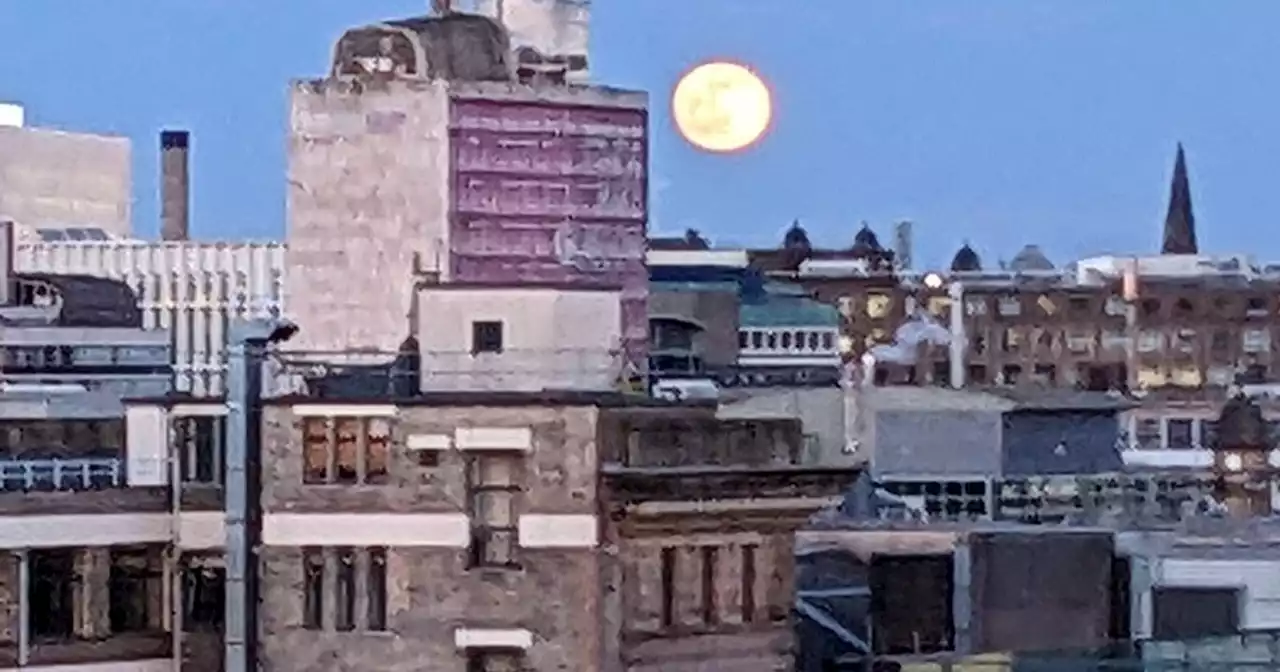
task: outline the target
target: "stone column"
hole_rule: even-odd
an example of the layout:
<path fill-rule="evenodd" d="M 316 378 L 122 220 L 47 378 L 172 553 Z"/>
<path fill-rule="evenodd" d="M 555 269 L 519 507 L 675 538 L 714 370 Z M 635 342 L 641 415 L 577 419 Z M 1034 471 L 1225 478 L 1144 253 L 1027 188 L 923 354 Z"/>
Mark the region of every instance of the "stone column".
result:
<path fill-rule="evenodd" d="M 21 601 L 24 597 L 19 584 L 19 573 L 20 551 L 0 555 L 0 644 L 6 645 L 17 644 L 20 639 L 20 617 Z"/>
<path fill-rule="evenodd" d="M 111 560 L 109 547 L 93 547 L 79 550 L 76 554 L 75 565 L 76 575 L 79 579 L 75 591 L 75 599 L 77 607 L 74 629 L 78 636 L 89 639 L 105 638 L 111 634 L 109 612 L 110 602 L 109 585 Z"/>

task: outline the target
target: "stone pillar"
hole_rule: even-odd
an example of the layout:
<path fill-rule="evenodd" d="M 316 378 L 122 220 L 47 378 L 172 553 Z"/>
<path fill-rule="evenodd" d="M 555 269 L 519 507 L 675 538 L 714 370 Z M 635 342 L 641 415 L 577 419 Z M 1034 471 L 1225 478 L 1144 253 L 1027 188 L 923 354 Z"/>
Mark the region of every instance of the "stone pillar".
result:
<path fill-rule="evenodd" d="M 18 552 L 0 554 L 0 645 L 15 645 L 19 642 L 20 612 L 22 596 L 19 584 L 18 568 L 19 560 Z"/>
<path fill-rule="evenodd" d="M 76 576 L 80 578 L 75 588 L 76 616 L 74 626 L 75 633 L 80 637 L 91 639 L 100 639 L 111 635 L 109 614 L 110 600 L 109 588 L 111 560 L 109 547 L 94 547 L 77 550 L 75 561 Z"/>

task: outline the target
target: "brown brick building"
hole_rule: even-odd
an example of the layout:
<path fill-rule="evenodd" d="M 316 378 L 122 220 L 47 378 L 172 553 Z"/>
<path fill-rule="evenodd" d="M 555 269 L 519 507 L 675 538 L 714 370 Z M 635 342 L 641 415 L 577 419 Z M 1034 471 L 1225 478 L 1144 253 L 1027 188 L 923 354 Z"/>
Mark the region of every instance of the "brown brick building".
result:
<path fill-rule="evenodd" d="M 397 668 L 445 670 L 678 670 L 715 660 L 761 670 L 783 669 L 790 658 L 791 533 L 809 513 L 834 501 L 851 479 L 851 472 L 798 469 L 800 434 L 794 422 L 721 423 L 710 408 L 636 406 L 611 395 L 454 394 L 398 404 L 275 402 L 264 411 L 264 437 L 261 661 L 274 670 Z"/>

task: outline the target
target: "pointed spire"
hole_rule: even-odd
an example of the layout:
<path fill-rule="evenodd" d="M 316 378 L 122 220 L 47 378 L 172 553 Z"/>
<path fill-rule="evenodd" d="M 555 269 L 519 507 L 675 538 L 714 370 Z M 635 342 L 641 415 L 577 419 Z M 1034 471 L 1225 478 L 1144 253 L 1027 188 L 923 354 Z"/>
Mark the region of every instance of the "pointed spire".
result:
<path fill-rule="evenodd" d="M 1169 204 L 1163 232 L 1162 254 L 1198 254 L 1198 248 L 1189 182 L 1183 145 L 1178 143 L 1176 160 L 1172 179 Z"/>

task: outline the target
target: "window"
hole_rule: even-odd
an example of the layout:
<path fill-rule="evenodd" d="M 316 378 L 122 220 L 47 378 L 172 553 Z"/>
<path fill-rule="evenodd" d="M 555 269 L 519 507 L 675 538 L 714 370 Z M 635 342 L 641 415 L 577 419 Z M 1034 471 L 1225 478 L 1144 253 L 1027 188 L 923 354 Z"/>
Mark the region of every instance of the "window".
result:
<path fill-rule="evenodd" d="M 323 629 L 324 593 L 324 568 L 325 562 L 322 550 L 314 547 L 303 548 L 304 598 L 303 619 L 305 629 L 318 630 Z"/>
<path fill-rule="evenodd" d="M 1135 422 L 1135 438 L 1136 448 L 1141 449 L 1157 449 L 1161 447 L 1161 433 L 1160 420 L 1157 418 L 1137 418 Z"/>
<path fill-rule="evenodd" d="M 27 597 L 29 606 L 30 632 L 35 642 L 67 640 L 73 635 L 76 609 L 75 587 L 78 582 L 75 566 L 75 550 L 67 548 L 35 549 L 29 551 L 29 568 L 31 581 Z"/>
<path fill-rule="evenodd" d="M 745 349 L 749 347 L 749 332 L 741 330 L 738 333 L 738 340 L 740 349 Z"/>
<path fill-rule="evenodd" d="M 783 332 L 781 335 L 781 347 L 784 349 L 790 349 L 792 346 L 792 332 Z"/>
<path fill-rule="evenodd" d="M 705 625 L 712 626 L 719 622 L 718 606 L 716 602 L 716 572 L 718 561 L 718 548 L 714 546 L 702 546 L 701 551 L 702 568 L 701 575 L 701 596 L 702 618 Z"/>
<path fill-rule="evenodd" d="M 982 316 L 987 314 L 987 299 L 984 297 L 967 297 L 965 300 L 965 311 L 967 316 Z"/>
<path fill-rule="evenodd" d="M 1264 329 L 1246 329 L 1242 336 L 1242 347 L 1245 352 L 1255 353 L 1268 351 L 1270 348 L 1270 340 L 1268 331 Z"/>
<path fill-rule="evenodd" d="M 1162 349 L 1164 338 L 1162 333 L 1155 331 L 1143 331 L 1139 333 L 1137 341 L 1137 351 L 1145 353 L 1156 352 Z"/>
<path fill-rule="evenodd" d="M 748 544 L 741 547 L 741 614 L 743 623 L 752 623 L 755 619 L 756 601 L 755 594 L 756 572 L 756 545 Z"/>
<path fill-rule="evenodd" d="M 764 342 L 764 336 L 763 332 L 757 331 L 751 331 L 751 347 L 755 349 L 759 349 L 763 348 Z"/>
<path fill-rule="evenodd" d="M 675 621 L 675 587 L 676 551 L 675 547 L 664 547 L 660 554 L 660 577 L 661 585 L 660 589 L 661 599 L 660 624 L 665 628 L 671 627 Z"/>
<path fill-rule="evenodd" d="M 943 296 L 937 296 L 928 298 L 927 307 L 927 311 L 934 316 L 940 318 L 944 318 L 948 316 L 950 311 L 950 298 Z"/>
<path fill-rule="evenodd" d="M 1250 317 L 1265 317 L 1268 313 L 1268 300 L 1264 297 L 1251 297 L 1247 300 L 1246 309 L 1246 315 Z"/>
<path fill-rule="evenodd" d="M 1157 317 L 1161 311 L 1161 302 L 1157 299 L 1149 298 L 1141 301 L 1140 304 L 1140 311 L 1142 316 L 1147 317 Z"/>
<path fill-rule="evenodd" d="M 185 632 L 222 632 L 225 613 L 225 570 L 219 566 L 213 566 L 208 559 L 192 558 L 183 570 L 183 586 L 182 590 L 183 606 L 182 624 Z"/>
<path fill-rule="evenodd" d="M 1022 340 L 1022 335 L 1017 329 L 1011 328 L 1006 328 L 1001 335 L 1001 349 L 1005 352 L 1017 352 L 1021 346 Z"/>
<path fill-rule="evenodd" d="M 1194 419 L 1184 418 L 1171 418 L 1167 420 L 1167 447 L 1173 449 L 1190 449 L 1194 447 L 1193 433 Z"/>
<path fill-rule="evenodd" d="M 823 350 L 829 351 L 834 349 L 835 335 L 830 332 L 824 332 L 821 336 L 821 346 Z"/>
<path fill-rule="evenodd" d="M 367 629 L 371 631 L 384 631 L 387 627 L 387 549 L 374 547 L 368 550 L 368 572 L 366 581 L 367 597 Z"/>
<path fill-rule="evenodd" d="M 1176 300 L 1174 306 L 1173 313 L 1175 317 L 1185 318 L 1193 316 L 1194 312 L 1194 304 L 1188 299 L 1184 297 Z"/>
<path fill-rule="evenodd" d="M 778 349 L 778 334 L 775 332 L 767 332 L 766 339 L 768 349 Z"/>
<path fill-rule="evenodd" d="M 517 540 L 516 515 L 517 500 L 520 490 L 516 472 L 521 466 L 521 456 L 504 453 L 468 455 L 466 484 L 468 493 L 469 513 L 473 524 L 470 563 L 472 567 L 518 567 L 516 553 Z"/>
<path fill-rule="evenodd" d="M 143 632 L 160 628 L 161 615 L 158 608 L 162 605 L 161 595 L 163 582 L 161 565 L 162 551 L 158 548 L 112 548 L 109 575 L 109 619 L 112 633 Z"/>
<path fill-rule="evenodd" d="M 503 323 L 499 321 L 477 321 L 472 323 L 472 339 L 471 350 L 472 354 L 489 353 L 499 353 L 503 351 Z"/>
<path fill-rule="evenodd" d="M 342 484 L 349 485 L 386 483 L 388 478 L 390 439 L 390 425 L 386 418 L 339 417 L 335 418 L 306 418 L 303 422 L 304 484 Z"/>
<path fill-rule="evenodd" d="M 183 483 L 216 484 L 223 482 L 224 472 L 223 452 L 226 438 L 226 418 L 222 416 L 189 416 L 174 418 L 174 430 Z"/>
<path fill-rule="evenodd" d="M 355 613 L 356 591 L 355 585 L 356 567 L 356 555 L 354 549 L 347 547 L 336 548 L 336 569 L 337 573 L 336 582 L 337 598 L 336 602 L 335 629 L 339 631 L 351 631 L 355 629 Z"/>
<path fill-rule="evenodd" d="M 523 672 L 523 652 L 511 650 L 495 650 L 473 649 L 467 651 L 467 663 L 466 672 Z"/>
<path fill-rule="evenodd" d="M 671 319 L 652 319 L 650 323 L 650 348 L 655 351 L 670 350 L 688 351 L 694 348 L 696 335 L 699 330 L 695 325 L 681 320 Z"/>
<path fill-rule="evenodd" d="M 385 547 L 358 548 L 350 547 L 306 547 L 302 551 L 303 589 L 303 627 L 310 630 L 325 630 L 330 622 L 333 630 L 342 632 L 359 631 L 383 631 L 387 629 L 388 582 L 386 571 L 388 551 Z M 330 571 L 334 572 L 332 576 L 332 595 L 326 592 L 326 579 Z M 332 610 L 326 609 L 329 604 L 333 605 Z"/>
<path fill-rule="evenodd" d="M 879 294 L 872 294 L 867 297 L 866 304 L 866 312 L 867 316 L 873 319 L 880 319 L 888 317 L 892 304 L 890 297 Z"/>
<path fill-rule="evenodd" d="M 1019 298 L 1015 296 L 1006 296 L 998 298 L 998 313 L 1002 316 L 1016 316 L 1021 314 L 1021 302 Z"/>

